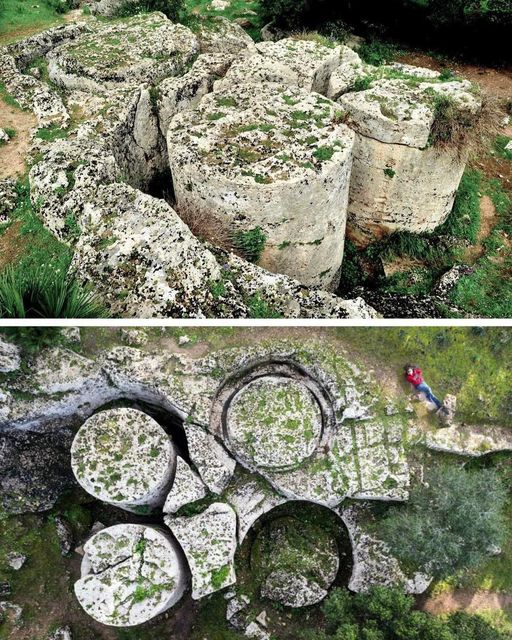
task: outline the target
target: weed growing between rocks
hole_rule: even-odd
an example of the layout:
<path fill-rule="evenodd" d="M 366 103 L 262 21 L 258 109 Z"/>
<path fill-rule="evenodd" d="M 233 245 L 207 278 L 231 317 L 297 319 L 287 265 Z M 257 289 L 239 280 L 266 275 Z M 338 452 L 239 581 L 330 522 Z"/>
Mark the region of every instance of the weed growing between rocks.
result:
<path fill-rule="evenodd" d="M 241 256 L 250 262 L 257 263 L 262 255 L 266 241 L 266 237 L 261 228 L 257 227 L 247 231 L 242 231 L 236 232 L 233 236 L 233 245 L 240 252 Z"/>

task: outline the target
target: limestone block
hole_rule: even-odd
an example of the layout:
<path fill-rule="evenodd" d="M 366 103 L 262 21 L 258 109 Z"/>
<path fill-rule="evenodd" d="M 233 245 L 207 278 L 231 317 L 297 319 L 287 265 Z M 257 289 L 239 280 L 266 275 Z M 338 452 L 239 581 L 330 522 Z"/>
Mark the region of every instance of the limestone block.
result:
<path fill-rule="evenodd" d="M 288 38 L 277 42 L 264 42 L 256 45 L 256 53 L 237 60 L 231 67 L 223 80 L 216 83 L 215 90 L 220 90 L 244 83 L 257 83 L 262 84 L 275 83 L 285 86 L 302 88 L 309 92 L 314 91 L 324 94 L 328 91 L 329 80 L 333 72 L 340 64 L 341 56 L 341 47 L 332 48 L 316 42 Z"/>
<path fill-rule="evenodd" d="M 188 561 L 192 576 L 192 598 L 197 600 L 231 585 L 235 583 L 236 579 L 234 564 L 234 556 L 237 544 L 236 537 L 236 515 L 233 509 L 227 504 L 218 502 L 213 504 L 201 514 L 189 517 L 173 518 L 167 515 L 164 519 L 181 546 Z"/>
<path fill-rule="evenodd" d="M 234 22 L 222 17 L 216 17 L 215 19 L 211 19 L 202 25 L 197 35 L 199 40 L 201 53 L 208 53 L 242 55 L 255 51 L 255 45 L 253 40 L 243 28 Z"/>
<path fill-rule="evenodd" d="M 220 269 L 213 255 L 204 248 L 166 202 L 146 195 L 124 184 L 114 184 L 98 188 L 95 194 L 88 197 L 83 206 L 81 221 L 83 232 L 76 245 L 72 266 L 80 280 L 87 281 L 94 279 L 98 291 L 110 305 L 113 315 L 144 317 L 166 316 L 187 317 L 192 314 L 196 317 L 204 316 L 204 307 L 211 295 L 205 283 L 220 278 Z"/>
<path fill-rule="evenodd" d="M 466 163 L 466 155 L 453 150 L 443 150 L 432 147 L 422 150 L 402 144 L 387 144 L 356 133 L 348 219 L 349 230 L 353 238 L 363 242 L 401 230 L 417 233 L 430 232 L 445 221 L 452 209 L 455 197 Z"/>
<path fill-rule="evenodd" d="M 190 423 L 184 425 L 190 456 L 192 461 L 198 470 L 202 480 L 213 493 L 221 494 L 227 486 L 233 474 L 236 463 L 228 454 L 224 448 L 217 442 L 213 436 L 197 425 Z"/>
<path fill-rule="evenodd" d="M 149 416 L 137 410 L 125 408 L 101 411 L 88 419 L 76 434 L 71 450 L 72 468 L 76 478 L 83 488 L 96 498 L 130 511 L 144 513 L 162 505 L 171 485 L 176 459 L 176 455 L 173 444 L 162 428 Z"/>
<path fill-rule="evenodd" d="M 18 346 L 5 340 L 0 335 L 0 373 L 10 373 L 18 370 L 21 365 L 21 351 Z"/>
<path fill-rule="evenodd" d="M 183 506 L 204 498 L 207 493 L 206 487 L 200 478 L 180 456 L 178 456 L 175 473 L 171 490 L 167 497 L 166 501 L 163 508 L 164 513 L 171 514 L 176 512 Z"/>
<path fill-rule="evenodd" d="M 185 26 L 171 23 L 163 14 L 157 13 L 142 14 L 114 22 L 102 24 L 93 31 L 82 35 L 72 42 L 63 44 L 47 54 L 49 75 L 52 81 L 69 89 L 78 89 L 101 92 L 124 85 L 136 86 L 144 82 L 155 82 L 162 78 L 180 74 L 198 53 L 199 43 L 193 33 Z"/>
<path fill-rule="evenodd" d="M 340 57 L 340 64 L 333 72 L 330 77 L 327 92 L 327 97 L 333 100 L 337 100 L 342 95 L 348 92 L 356 80 L 365 76 L 367 72 L 367 67 L 363 62 L 357 53 L 348 47 L 342 45 Z"/>
<path fill-rule="evenodd" d="M 458 117 L 465 119 L 474 118 L 481 106 L 481 100 L 474 94 L 471 84 L 466 81 L 444 81 L 430 77 L 427 82 L 421 82 L 428 70 L 394 69 L 404 74 L 404 79 L 386 79 L 387 68 L 380 68 L 378 78 L 368 90 L 343 95 L 339 100 L 348 117 L 349 124 L 356 132 L 349 209 L 349 231 L 353 240 L 363 244 L 373 239 L 401 230 L 406 230 L 415 233 L 430 232 L 445 221 L 453 206 L 454 199 L 467 159 L 467 154 L 460 150 L 430 145 L 432 130 L 437 117 L 437 97 L 441 95 L 450 99 Z"/>
<path fill-rule="evenodd" d="M 100 623 L 112 626 L 127 627 L 142 624 L 167 610 L 180 600 L 186 588 L 188 580 L 187 571 L 178 545 L 162 530 L 150 526 L 131 524 L 121 524 L 102 530 L 87 541 L 84 547 L 85 554 L 82 563 L 82 576 L 75 584 L 75 593 L 79 602 L 86 612 Z"/>
<path fill-rule="evenodd" d="M 178 208 L 202 213 L 230 234 L 242 233 L 259 228 L 265 237 L 265 245 L 258 264 L 269 271 L 286 274 L 306 284 L 326 289 L 336 285 L 343 256 L 343 242 L 352 157 L 353 132 L 335 120 L 336 104 L 320 96 L 291 88 L 284 91 L 275 85 L 265 87 L 255 84 L 244 84 L 207 95 L 195 110 L 179 114 L 172 120 L 167 139 L 171 169 Z"/>

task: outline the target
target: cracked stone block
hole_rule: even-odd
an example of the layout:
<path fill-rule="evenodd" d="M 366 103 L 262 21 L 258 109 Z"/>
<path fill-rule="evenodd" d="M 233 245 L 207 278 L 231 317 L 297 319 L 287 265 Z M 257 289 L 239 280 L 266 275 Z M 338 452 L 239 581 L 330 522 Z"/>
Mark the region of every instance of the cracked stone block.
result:
<path fill-rule="evenodd" d="M 127 408 L 120 408 L 99 412 L 88 419 L 76 434 L 71 450 L 72 468 L 76 478 L 82 487 L 95 498 L 136 513 L 148 513 L 153 509 L 163 505 L 171 485 L 176 461 L 175 449 L 169 437 L 156 421 L 141 411 Z"/>
<path fill-rule="evenodd" d="M 339 103 L 345 112 L 348 124 L 356 133 L 349 208 L 349 229 L 353 238 L 362 243 L 402 229 L 416 233 L 432 231 L 445 221 L 453 206 L 454 200 L 467 160 L 467 154 L 456 149 L 431 144 L 432 131 L 438 117 L 438 98 L 447 98 L 457 117 L 470 123 L 479 113 L 482 101 L 474 94 L 471 84 L 465 81 L 445 82 L 429 77 L 417 77 L 423 70 L 401 71 L 403 79 L 389 79 L 387 67 L 374 72 L 378 75 L 366 90 L 347 93 L 339 98 Z"/>
<path fill-rule="evenodd" d="M 155 527 L 131 524 L 121 524 L 102 530 L 87 541 L 84 547 L 85 554 L 82 562 L 81 577 L 75 584 L 75 593 L 80 604 L 87 613 L 100 623 L 118 627 L 127 627 L 142 624 L 167 610 L 179 601 L 183 595 L 188 583 L 188 573 L 179 547 L 166 532 Z"/>
<path fill-rule="evenodd" d="M 234 557 L 237 545 L 236 529 L 237 525 L 236 513 L 229 504 L 219 502 L 213 504 L 201 514 L 195 516 L 174 518 L 169 516 L 164 517 L 166 525 L 170 528 L 183 550 L 188 561 L 192 577 L 192 598 L 197 600 L 231 585 L 236 582 L 234 563 Z"/>
<path fill-rule="evenodd" d="M 317 42 L 290 38 L 276 42 L 264 42 L 256 44 L 256 54 L 241 58 L 234 63 L 224 78 L 214 85 L 216 90 L 244 83 L 256 83 L 263 84 L 274 83 L 286 86 L 302 88 L 309 92 L 313 91 L 326 95 L 331 75 L 341 61 L 341 47 L 329 47 Z"/>
<path fill-rule="evenodd" d="M 281 468 L 298 465 L 311 456 L 318 446 L 322 431 L 322 411 L 311 391 L 299 382 L 291 379 L 270 376 L 266 376 L 255 380 L 243 387 L 230 403 L 226 420 L 228 441 L 232 450 L 242 458 L 248 460 L 257 467 Z"/>
<path fill-rule="evenodd" d="M 284 89 L 276 85 L 242 84 L 222 89 L 204 97 L 196 109 L 179 114 L 172 119 L 167 137 L 170 164 L 178 209 L 196 212 L 211 219 L 211 224 L 237 237 L 258 230 L 262 249 L 252 259 L 268 271 L 288 275 L 307 285 L 328 289 L 336 286 L 343 257 L 343 238 L 345 229 L 354 133 L 335 118 L 339 105 L 318 94 L 291 87 Z"/>
<path fill-rule="evenodd" d="M 167 497 L 166 501 L 163 508 L 164 513 L 172 514 L 178 511 L 182 506 L 192 503 L 205 497 L 207 493 L 207 489 L 200 478 L 180 456 L 177 457 L 176 469 L 171 490 Z"/>

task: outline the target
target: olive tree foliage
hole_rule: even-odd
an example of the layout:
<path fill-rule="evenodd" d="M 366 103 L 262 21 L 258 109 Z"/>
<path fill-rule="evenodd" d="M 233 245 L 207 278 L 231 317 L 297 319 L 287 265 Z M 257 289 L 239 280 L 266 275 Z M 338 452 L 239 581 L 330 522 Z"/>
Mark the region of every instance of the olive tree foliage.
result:
<path fill-rule="evenodd" d="M 476 566 L 487 556 L 492 548 L 500 547 L 506 534 L 506 527 L 503 514 L 507 496 L 507 492 L 497 473 L 491 469 L 469 471 L 454 466 L 442 466 L 427 473 L 423 482 L 412 487 L 409 501 L 406 505 L 393 507 L 379 527 L 381 534 L 395 556 L 408 567 L 425 572 L 437 578 L 444 578 L 464 569 Z"/>
<path fill-rule="evenodd" d="M 346 589 L 334 588 L 322 606 L 324 620 L 323 629 L 306 629 L 301 636 L 302 640 L 493 640 L 505 640 L 506 636 L 492 628 L 486 621 L 477 616 L 459 612 L 443 619 L 415 609 L 415 600 L 397 587 L 375 587 L 365 594 L 352 594 Z"/>

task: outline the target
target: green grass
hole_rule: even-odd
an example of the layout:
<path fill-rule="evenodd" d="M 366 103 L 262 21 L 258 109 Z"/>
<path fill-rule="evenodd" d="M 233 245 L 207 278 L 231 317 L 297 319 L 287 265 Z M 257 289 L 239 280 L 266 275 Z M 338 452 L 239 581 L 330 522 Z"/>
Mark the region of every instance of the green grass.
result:
<path fill-rule="evenodd" d="M 463 176 L 456 196 L 454 206 L 445 223 L 436 230 L 436 235 L 446 235 L 468 240 L 472 244 L 476 243 L 481 223 L 480 212 L 480 190 L 482 186 L 482 176 L 480 172 L 474 169 L 468 169 Z"/>
<path fill-rule="evenodd" d="M 504 149 L 512 139 L 506 136 L 500 135 L 495 139 L 494 150 L 498 156 L 512 161 L 512 151 Z"/>
<path fill-rule="evenodd" d="M 263 299 L 259 293 L 256 293 L 246 301 L 249 313 L 249 318 L 254 319 L 275 319 L 283 317 L 276 311 Z"/>
<path fill-rule="evenodd" d="M 258 263 L 265 247 L 266 239 L 265 235 L 260 227 L 256 227 L 247 231 L 239 231 L 234 234 L 233 239 L 233 244 L 247 261 L 254 263 Z"/>
<path fill-rule="evenodd" d="M 211 0 L 185 0 L 185 6 L 188 16 L 187 22 L 193 27 L 195 21 L 193 17 L 199 15 L 208 21 L 208 19 L 220 16 L 232 21 L 239 19 L 247 19 L 250 23 L 245 29 L 254 40 L 259 41 L 261 38 L 261 29 L 264 25 L 261 8 L 259 0 L 232 0 L 227 8 L 221 11 L 214 10 L 211 6 Z M 248 11 L 254 11 L 257 15 L 252 15 L 245 13 Z M 213 28 L 215 23 L 212 23 Z"/>
<path fill-rule="evenodd" d="M 62 15 L 55 10 L 56 3 L 52 3 L 47 0 L 41 0 L 34 2 L 27 0 L 0 0 L 0 45 L 3 45 L 49 27 L 63 22 Z"/>
<path fill-rule="evenodd" d="M 67 137 L 68 133 L 66 130 L 64 130 L 55 124 L 50 125 L 50 126 L 38 129 L 39 130 L 35 133 L 36 138 L 43 140 L 47 142 L 52 142 L 58 139 L 63 139 Z"/>
<path fill-rule="evenodd" d="M 22 108 L 15 98 L 8 92 L 6 87 L 4 83 L 0 82 L 0 98 L 9 106 L 20 110 L 24 110 Z"/>

